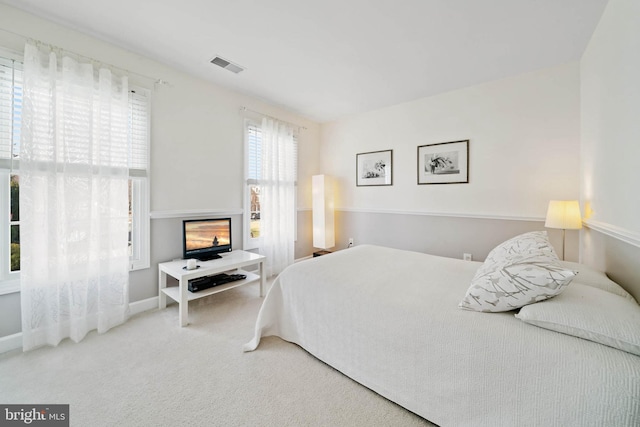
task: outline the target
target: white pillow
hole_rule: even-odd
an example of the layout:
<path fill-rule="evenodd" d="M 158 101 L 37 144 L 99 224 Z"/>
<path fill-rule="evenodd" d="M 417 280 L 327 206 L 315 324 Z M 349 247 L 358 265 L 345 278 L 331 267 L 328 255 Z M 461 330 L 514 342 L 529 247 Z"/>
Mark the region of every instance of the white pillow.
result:
<path fill-rule="evenodd" d="M 464 298 L 459 304 L 459 308 L 485 312 L 497 312 L 513 310 L 523 306 L 550 298 L 562 292 L 576 274 L 573 270 L 562 268 L 548 239 L 546 231 L 526 233 L 515 237 L 499 245 L 490 252 L 482 266 L 478 269 Z"/>
<path fill-rule="evenodd" d="M 574 280 L 574 283 L 578 283 L 589 286 L 595 287 L 626 298 L 635 302 L 635 299 L 625 290 L 618 284 L 607 277 L 607 275 L 603 272 L 582 264 L 566 261 L 560 261 L 560 264 L 565 268 L 577 271 L 578 275 Z"/>
<path fill-rule="evenodd" d="M 562 294 L 550 300 L 524 307 L 520 310 L 516 317 L 527 323 L 551 330 L 574 336 L 606 345 L 640 356 L 640 306 L 633 301 L 606 291 L 577 283 L 572 283 Z"/>

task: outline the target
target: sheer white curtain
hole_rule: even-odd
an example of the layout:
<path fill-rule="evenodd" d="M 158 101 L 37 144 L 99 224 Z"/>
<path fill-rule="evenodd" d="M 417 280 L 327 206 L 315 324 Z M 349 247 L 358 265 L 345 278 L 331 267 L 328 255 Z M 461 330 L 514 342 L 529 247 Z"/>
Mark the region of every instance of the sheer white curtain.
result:
<path fill-rule="evenodd" d="M 116 75 L 110 70 L 79 62 L 49 48 L 27 44 L 25 48 L 22 132 L 19 169 L 21 217 L 21 282 L 23 349 L 27 350 L 44 345 L 56 345 L 67 336 L 77 342 L 93 329 L 104 332 L 128 319 L 128 85 L 126 77 Z"/>
<path fill-rule="evenodd" d="M 295 205 L 296 177 L 297 168 L 296 143 L 294 139 L 294 129 L 288 124 L 268 118 L 263 118 L 261 130 L 262 134 L 261 183 L 261 253 L 266 256 L 266 267 L 268 276 L 278 274 L 294 261 L 295 221 L 296 210 Z"/>

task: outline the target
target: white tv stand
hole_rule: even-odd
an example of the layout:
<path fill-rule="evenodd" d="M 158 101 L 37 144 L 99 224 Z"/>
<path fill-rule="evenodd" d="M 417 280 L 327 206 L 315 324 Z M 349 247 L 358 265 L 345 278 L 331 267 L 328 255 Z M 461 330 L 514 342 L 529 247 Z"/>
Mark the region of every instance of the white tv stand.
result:
<path fill-rule="evenodd" d="M 264 266 L 265 256 L 240 250 L 235 250 L 229 253 L 221 254 L 222 258 L 208 261 L 198 261 L 199 268 L 191 270 L 184 269 L 187 260 L 172 261 L 158 264 L 159 272 L 159 309 L 166 308 L 166 296 L 168 296 L 179 303 L 179 323 L 183 327 L 188 325 L 188 302 L 243 285 L 260 281 L 260 297 L 264 296 L 265 281 Z M 188 280 L 230 271 L 236 269 L 232 272 L 246 275 L 245 279 L 217 286 L 193 293 L 188 291 Z M 259 268 L 259 275 L 242 270 L 240 268 L 257 264 Z M 177 279 L 180 284 L 176 287 L 167 287 L 167 275 Z"/>

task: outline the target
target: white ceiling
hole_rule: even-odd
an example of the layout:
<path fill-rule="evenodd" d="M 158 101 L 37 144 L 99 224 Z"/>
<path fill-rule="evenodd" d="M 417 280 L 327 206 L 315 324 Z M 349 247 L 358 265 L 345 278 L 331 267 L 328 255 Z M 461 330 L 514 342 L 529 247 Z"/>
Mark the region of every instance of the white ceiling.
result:
<path fill-rule="evenodd" d="M 314 120 L 322 122 L 468 86 L 580 59 L 608 0 L 212 0 L 0 0 L 5 3 L 58 22 L 216 83 L 262 99 Z M 245 71 L 235 74 L 208 63 L 216 54 L 245 67 Z"/>

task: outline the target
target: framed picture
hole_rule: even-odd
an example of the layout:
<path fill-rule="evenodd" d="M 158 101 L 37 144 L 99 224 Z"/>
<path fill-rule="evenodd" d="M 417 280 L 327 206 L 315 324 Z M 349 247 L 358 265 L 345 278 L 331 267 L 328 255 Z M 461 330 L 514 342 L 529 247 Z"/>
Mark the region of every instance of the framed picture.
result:
<path fill-rule="evenodd" d="M 392 172 L 393 150 L 380 151 L 364 153 L 360 153 L 356 155 L 356 186 L 383 186 L 392 185 Z"/>
<path fill-rule="evenodd" d="M 469 140 L 463 140 L 457 141 L 418 146 L 417 152 L 418 158 L 417 165 L 418 163 L 417 178 L 418 184 L 440 184 L 469 183 L 468 171 L 469 167 Z"/>

